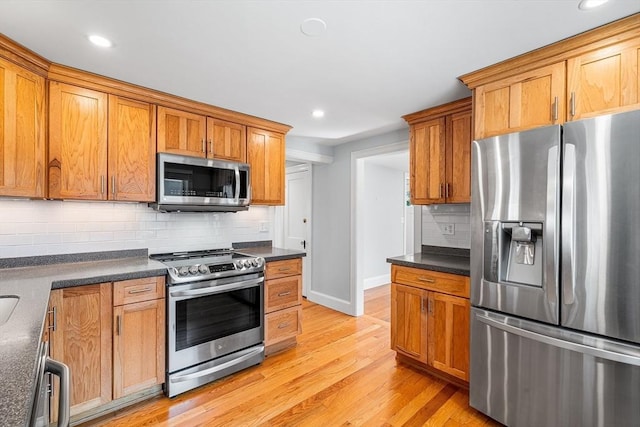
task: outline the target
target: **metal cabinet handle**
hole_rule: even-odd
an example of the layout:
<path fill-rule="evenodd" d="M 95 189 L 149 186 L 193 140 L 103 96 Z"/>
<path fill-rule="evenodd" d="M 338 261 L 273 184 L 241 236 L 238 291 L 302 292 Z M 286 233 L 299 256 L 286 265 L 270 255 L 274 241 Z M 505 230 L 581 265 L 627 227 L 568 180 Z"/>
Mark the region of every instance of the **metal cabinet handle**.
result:
<path fill-rule="evenodd" d="M 422 277 L 418 277 L 418 280 L 421 281 L 429 283 L 435 283 L 435 279 L 421 276 Z"/>
<path fill-rule="evenodd" d="M 421 298 L 421 312 L 424 313 L 425 311 L 424 302 L 424 298 Z"/>
<path fill-rule="evenodd" d="M 104 194 L 105 192 L 105 176 L 101 174 L 100 181 L 101 194 Z"/>
<path fill-rule="evenodd" d="M 429 314 L 433 314 L 433 300 L 434 299 L 430 298 L 428 300 L 428 312 Z"/>
<path fill-rule="evenodd" d="M 205 153 L 206 153 L 206 144 L 205 139 L 202 139 L 202 152 Z"/>
<path fill-rule="evenodd" d="M 45 364 L 45 372 L 58 376 L 60 380 L 60 395 L 58 403 L 58 420 L 57 425 L 63 427 L 68 427 L 70 420 L 70 370 L 65 364 L 47 357 Z"/>
<path fill-rule="evenodd" d="M 444 184 L 441 183 L 439 187 L 439 198 L 442 199 L 443 197 Z"/>
<path fill-rule="evenodd" d="M 53 320 L 54 321 L 50 322 L 49 329 L 52 331 L 56 331 L 57 327 L 57 309 L 54 305 L 48 313 L 52 315 L 53 316 Z"/>
<path fill-rule="evenodd" d="M 292 293 L 289 291 L 285 291 L 287 292 L 282 292 L 277 295 L 280 297 L 288 296 Z"/>
<path fill-rule="evenodd" d="M 117 315 L 116 318 L 116 335 L 121 335 L 122 329 L 122 319 L 120 315 Z"/>
<path fill-rule="evenodd" d="M 287 271 L 291 269 L 291 267 L 282 267 L 277 270 L 279 271 Z"/>
<path fill-rule="evenodd" d="M 570 103 L 570 114 L 573 118 L 575 116 L 576 106 L 575 101 L 576 95 L 575 97 L 575 92 L 571 92 Z"/>
<path fill-rule="evenodd" d="M 557 121 L 558 119 L 558 107 L 559 109 L 558 102 L 558 98 L 559 97 L 555 96 L 552 108 L 552 111 L 553 121 Z"/>
<path fill-rule="evenodd" d="M 154 288 L 148 287 L 144 287 L 146 288 L 136 289 L 132 289 L 127 292 L 130 294 L 135 294 L 147 292 L 151 291 Z"/>
<path fill-rule="evenodd" d="M 452 184 L 448 183 L 446 185 L 445 197 L 448 199 L 450 197 L 450 193 L 451 185 Z"/>
<path fill-rule="evenodd" d="M 213 141 L 211 140 L 208 141 L 209 148 L 209 152 L 212 156 L 213 154 Z"/>
<path fill-rule="evenodd" d="M 113 196 L 116 196 L 116 178 L 114 174 L 112 177 L 112 192 Z"/>
<path fill-rule="evenodd" d="M 283 329 L 289 326 L 291 324 L 288 322 L 284 322 L 286 323 L 282 323 L 278 325 L 278 329 Z"/>

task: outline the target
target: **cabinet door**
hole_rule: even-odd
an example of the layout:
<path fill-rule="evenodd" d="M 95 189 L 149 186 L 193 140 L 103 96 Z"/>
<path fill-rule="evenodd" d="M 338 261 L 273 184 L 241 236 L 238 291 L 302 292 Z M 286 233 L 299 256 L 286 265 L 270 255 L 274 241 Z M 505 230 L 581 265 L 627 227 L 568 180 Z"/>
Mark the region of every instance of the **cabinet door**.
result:
<path fill-rule="evenodd" d="M 107 94 L 57 82 L 50 82 L 49 91 L 49 196 L 53 198 L 85 199 L 90 200 L 107 200 L 107 187 Z"/>
<path fill-rule="evenodd" d="M 425 363 L 428 361 L 427 342 L 428 331 L 427 328 L 427 313 L 426 308 L 428 301 L 428 291 L 417 288 L 392 283 L 391 290 L 391 348 L 396 351 Z"/>
<path fill-rule="evenodd" d="M 247 152 L 248 162 L 251 167 L 251 189 L 252 193 L 251 204 L 272 205 L 284 205 L 284 177 L 285 139 L 283 134 L 263 130 L 254 128 L 248 128 Z"/>
<path fill-rule="evenodd" d="M 109 95 L 109 130 L 108 145 L 109 199 L 116 200 L 149 202 L 155 200 L 156 138 L 156 106 L 151 104 L 130 100 L 113 95 Z"/>
<path fill-rule="evenodd" d="M 568 60 L 567 96 L 570 101 L 568 106 L 567 117 L 571 120 L 575 120 L 599 115 L 632 110 L 640 107 L 640 42 L 636 39 L 631 41 L 585 54 Z"/>
<path fill-rule="evenodd" d="M 0 58 L 0 195 L 5 196 L 45 197 L 45 122 L 45 85 L 44 78 L 21 68 Z"/>
<path fill-rule="evenodd" d="M 565 62 L 555 64 L 520 74 L 476 88 L 474 97 L 475 107 L 475 135 L 476 139 L 523 130 L 536 127 L 560 123 L 564 122 L 565 100 Z"/>
<path fill-rule="evenodd" d="M 159 106 L 157 114 L 158 119 L 157 142 L 157 151 L 201 157 L 206 157 L 206 144 L 205 140 L 206 130 L 206 117 L 200 115 Z"/>
<path fill-rule="evenodd" d="M 112 322 L 111 283 L 66 288 L 52 291 L 50 299 L 50 306 L 55 311 L 53 325 L 50 334 L 50 351 L 51 357 L 64 363 L 70 368 L 71 378 L 70 384 L 71 416 L 104 404 L 112 400 L 112 355 L 111 338 Z M 53 402 L 52 408 L 57 408 L 57 402 Z"/>
<path fill-rule="evenodd" d="M 470 202 L 471 194 L 471 144 L 472 140 L 471 131 L 471 111 L 446 116 L 446 136 L 447 140 L 446 159 L 446 165 L 447 185 L 445 192 L 448 203 L 466 203 Z"/>
<path fill-rule="evenodd" d="M 468 382 L 469 368 L 469 316 L 470 308 L 469 299 L 456 297 L 436 292 L 429 292 L 429 307 L 428 334 L 429 346 L 428 363 L 433 367 Z"/>
<path fill-rule="evenodd" d="M 445 198 L 445 118 L 433 120 L 413 125 L 411 129 L 410 150 L 410 186 L 411 200 L 413 204 L 424 204 L 444 202 Z"/>
<path fill-rule="evenodd" d="M 212 158 L 242 162 L 246 162 L 246 126 L 208 117 L 207 120 L 207 135 L 209 151 L 208 157 Z"/>
<path fill-rule="evenodd" d="M 118 306 L 113 308 L 113 352 L 114 356 L 113 367 L 113 390 L 115 399 L 128 395 L 155 385 L 164 383 L 165 367 L 165 298 Z"/>

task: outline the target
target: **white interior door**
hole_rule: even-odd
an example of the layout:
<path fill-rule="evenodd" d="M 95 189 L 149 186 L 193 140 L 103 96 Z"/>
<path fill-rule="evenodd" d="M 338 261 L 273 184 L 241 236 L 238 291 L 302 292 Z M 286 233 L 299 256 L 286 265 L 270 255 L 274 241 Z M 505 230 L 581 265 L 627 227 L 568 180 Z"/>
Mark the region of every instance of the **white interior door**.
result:
<path fill-rule="evenodd" d="M 286 249 L 304 250 L 308 256 L 303 257 L 303 296 L 307 296 L 307 291 L 310 287 L 311 273 L 310 239 L 311 221 L 311 193 L 312 189 L 311 182 L 311 165 L 306 164 L 287 168 L 285 188 L 284 229 L 284 245 Z"/>

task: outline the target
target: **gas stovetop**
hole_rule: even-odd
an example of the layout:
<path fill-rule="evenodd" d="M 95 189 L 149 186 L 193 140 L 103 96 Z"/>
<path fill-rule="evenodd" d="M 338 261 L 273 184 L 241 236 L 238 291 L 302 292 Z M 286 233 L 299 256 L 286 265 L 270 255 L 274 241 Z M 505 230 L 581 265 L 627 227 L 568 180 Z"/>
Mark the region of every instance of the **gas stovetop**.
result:
<path fill-rule="evenodd" d="M 148 257 L 163 263 L 167 266 L 168 274 L 167 284 L 183 283 L 229 277 L 251 273 L 260 273 L 264 271 L 264 259 L 260 257 L 255 257 L 237 253 L 230 249 L 224 248 L 222 249 L 214 249 L 182 252 L 153 254 Z"/>

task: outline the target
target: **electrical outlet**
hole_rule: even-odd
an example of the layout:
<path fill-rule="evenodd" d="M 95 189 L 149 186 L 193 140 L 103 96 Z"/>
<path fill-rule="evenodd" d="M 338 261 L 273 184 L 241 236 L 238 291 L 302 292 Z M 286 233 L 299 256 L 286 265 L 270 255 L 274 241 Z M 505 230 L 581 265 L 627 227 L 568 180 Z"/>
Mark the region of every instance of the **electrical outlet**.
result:
<path fill-rule="evenodd" d="M 454 235 L 455 233 L 455 227 L 453 223 L 449 223 L 451 224 L 443 224 L 442 227 L 442 234 L 445 235 Z"/>
<path fill-rule="evenodd" d="M 259 232 L 268 232 L 269 230 L 269 223 L 265 221 L 263 221 L 259 223 Z"/>

